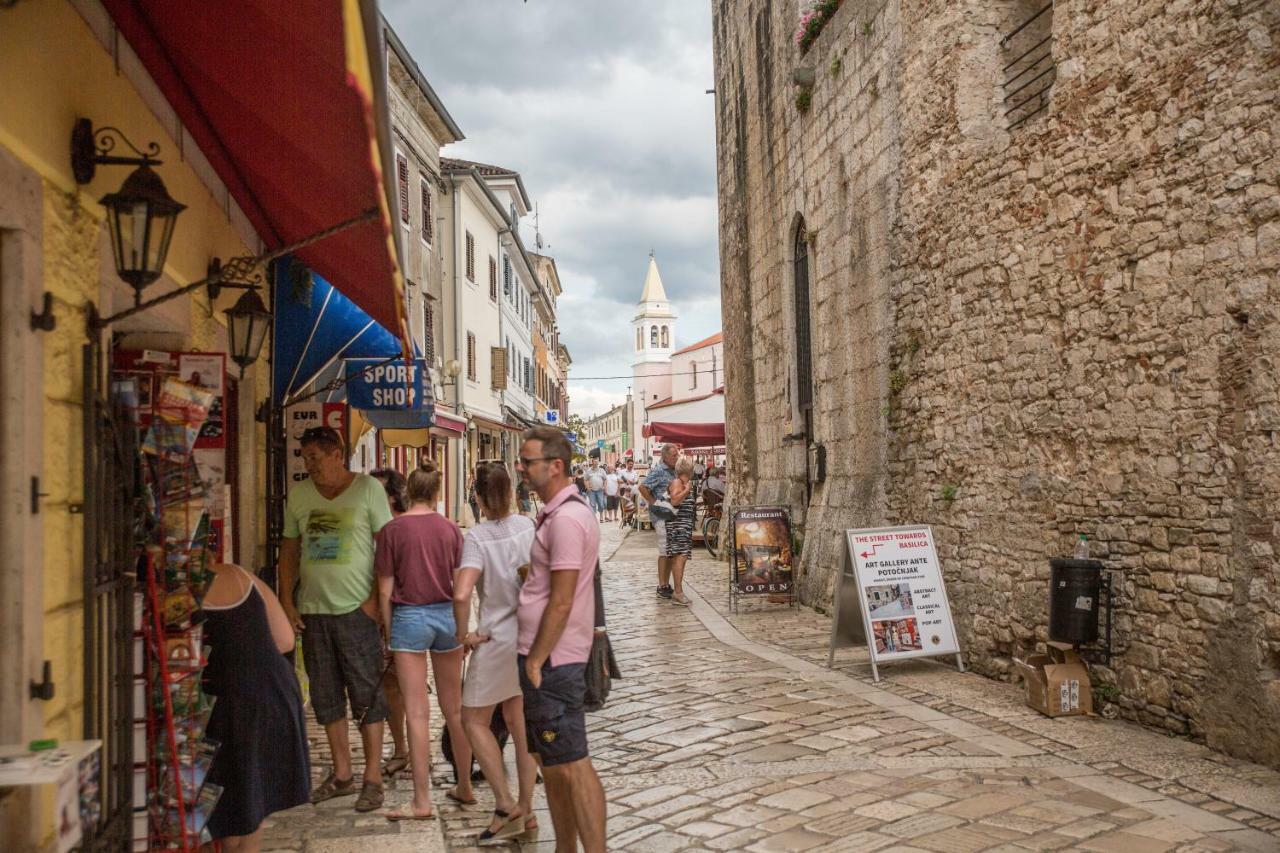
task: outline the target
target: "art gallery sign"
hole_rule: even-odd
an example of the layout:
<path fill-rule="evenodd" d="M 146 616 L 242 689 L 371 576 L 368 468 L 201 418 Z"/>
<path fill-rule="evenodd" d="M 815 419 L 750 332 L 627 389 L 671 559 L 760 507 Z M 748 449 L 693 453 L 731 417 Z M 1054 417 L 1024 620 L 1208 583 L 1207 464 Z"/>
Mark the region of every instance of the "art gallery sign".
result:
<path fill-rule="evenodd" d="M 846 531 L 845 567 L 837 590 L 828 665 L 832 664 L 835 648 L 867 643 L 874 677 L 878 681 L 878 664 L 918 657 L 955 655 L 959 669 L 964 668 L 930 526 L 913 526 Z"/>

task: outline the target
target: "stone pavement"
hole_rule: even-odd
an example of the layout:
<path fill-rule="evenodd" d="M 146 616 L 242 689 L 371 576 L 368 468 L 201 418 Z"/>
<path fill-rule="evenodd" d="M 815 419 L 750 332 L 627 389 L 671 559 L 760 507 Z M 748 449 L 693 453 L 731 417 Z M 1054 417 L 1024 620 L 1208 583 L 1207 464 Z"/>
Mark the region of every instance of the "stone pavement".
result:
<path fill-rule="evenodd" d="M 606 595 L 611 634 L 626 680 L 616 683 L 607 709 L 588 717 L 593 755 L 608 794 L 610 850 L 661 851 L 705 850 L 798 851 L 898 850 L 949 851 L 1068 849 L 1138 853 L 1145 851 L 1280 850 L 1280 774 L 1129 723 L 1077 718 L 1050 720 L 1023 706 L 1021 690 L 926 660 L 883 667 L 881 684 L 871 682 L 865 651 L 841 650 L 834 671 L 824 668 L 829 619 L 806 609 L 751 602 L 736 616 L 727 613 L 726 566 L 697 558 L 690 569 L 690 609 L 663 602 L 654 595 L 652 534 L 633 534 L 618 546 L 619 534 L 609 525 L 604 537 Z M 470 850 L 492 804 L 485 787 L 478 787 L 479 805 L 463 810 L 437 799 L 447 842 L 439 838 L 440 823 L 393 826 L 376 817 L 354 816 L 349 800 L 277 815 L 267 833 L 266 849 L 354 850 L 374 840 L 380 849 Z M 539 792 L 540 831 L 504 849 L 554 850 L 552 826 Z M 388 802 L 403 802 L 408 784 L 403 781 Z M 436 763 L 437 790 L 445 783 Z"/>

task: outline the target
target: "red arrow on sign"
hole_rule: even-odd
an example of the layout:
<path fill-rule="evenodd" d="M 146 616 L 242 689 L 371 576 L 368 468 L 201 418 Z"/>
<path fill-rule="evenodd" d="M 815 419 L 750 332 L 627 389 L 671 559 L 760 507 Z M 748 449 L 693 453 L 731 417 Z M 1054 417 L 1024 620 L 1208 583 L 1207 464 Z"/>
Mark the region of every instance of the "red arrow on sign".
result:
<path fill-rule="evenodd" d="M 870 552 L 866 551 L 863 552 L 859 555 L 864 559 L 870 556 L 874 556 L 879 545 L 873 545 Z"/>

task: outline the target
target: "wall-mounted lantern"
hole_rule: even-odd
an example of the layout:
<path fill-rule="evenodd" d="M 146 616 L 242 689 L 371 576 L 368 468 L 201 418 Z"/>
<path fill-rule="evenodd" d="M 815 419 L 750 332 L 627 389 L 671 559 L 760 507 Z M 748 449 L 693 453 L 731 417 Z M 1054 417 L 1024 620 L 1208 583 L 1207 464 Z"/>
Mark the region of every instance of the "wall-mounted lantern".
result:
<path fill-rule="evenodd" d="M 227 310 L 230 356 L 235 363 L 240 366 L 240 374 L 243 379 L 245 369 L 256 361 L 259 356 L 269 328 L 271 324 L 271 317 L 256 289 L 245 290 L 233 307 Z"/>
<path fill-rule="evenodd" d="M 100 202 L 107 208 L 107 219 L 117 274 L 134 288 L 136 306 L 141 304 L 143 290 L 161 276 L 177 217 L 186 207 L 170 197 L 162 180 L 151 167 L 160 164 L 158 144 L 151 142 L 145 153 L 139 150 L 117 129 L 110 127 L 94 129 L 90 119 L 80 118 L 74 124 L 71 140 L 71 159 L 76 183 L 86 184 L 93 180 L 97 165 L 133 165 L 137 167 L 118 190 L 103 197 Z M 136 157 L 113 156 L 117 138 L 135 152 Z"/>

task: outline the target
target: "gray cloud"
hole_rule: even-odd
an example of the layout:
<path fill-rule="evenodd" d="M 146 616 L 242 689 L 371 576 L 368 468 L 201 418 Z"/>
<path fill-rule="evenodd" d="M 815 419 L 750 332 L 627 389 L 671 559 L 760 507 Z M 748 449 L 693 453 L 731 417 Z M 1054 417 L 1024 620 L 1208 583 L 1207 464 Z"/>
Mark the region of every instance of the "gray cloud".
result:
<path fill-rule="evenodd" d="M 546 251 L 556 258 L 566 292 L 560 306 L 562 336 L 575 359 L 571 377 L 630 374 L 630 325 L 651 249 L 656 252 L 667 290 L 681 317 L 676 340 L 683 346 L 720 328 L 715 182 L 713 101 L 704 91 L 712 84 L 710 10 L 706 4 L 669 0 L 642 3 L 588 0 L 472 0 L 468 2 L 393 0 L 383 5 L 386 15 L 468 138 L 445 152 L 518 170 L 539 210 Z M 591 399 L 603 408 L 628 382 L 571 383 L 574 401 Z M 531 220 L 522 228 L 528 245 L 534 244 Z"/>

